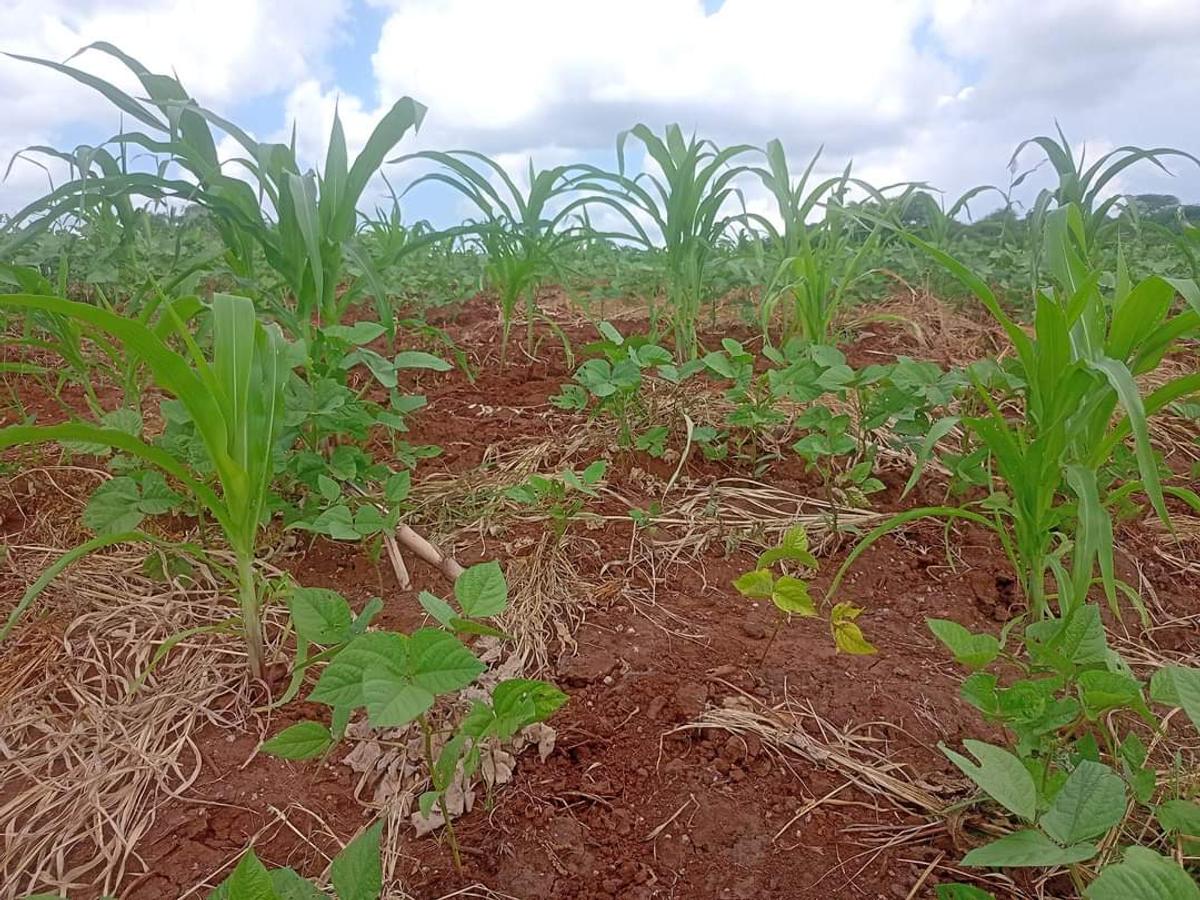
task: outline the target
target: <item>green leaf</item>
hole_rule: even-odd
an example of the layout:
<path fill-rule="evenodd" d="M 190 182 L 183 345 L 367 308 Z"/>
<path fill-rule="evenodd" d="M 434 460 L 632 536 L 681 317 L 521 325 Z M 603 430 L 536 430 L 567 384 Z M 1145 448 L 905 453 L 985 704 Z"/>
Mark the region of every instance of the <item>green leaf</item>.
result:
<path fill-rule="evenodd" d="M 395 369 L 424 369 L 442 372 L 448 371 L 452 368 L 451 364 L 433 354 L 417 351 L 404 351 L 395 356 L 393 363 Z"/>
<path fill-rule="evenodd" d="M 808 583 L 792 576 L 785 575 L 780 577 L 775 581 L 771 597 L 774 605 L 785 613 L 799 615 L 803 617 L 811 617 L 817 615 L 815 603 L 810 595 Z"/>
<path fill-rule="evenodd" d="M 939 743 L 940 748 L 957 767 L 998 803 L 1021 818 L 1032 822 L 1036 816 L 1037 790 L 1030 773 L 1016 756 L 1001 748 L 977 740 L 964 740 L 964 747 L 979 760 L 979 765 Z"/>
<path fill-rule="evenodd" d="M 182 498 L 168 486 L 163 475 L 157 471 L 147 471 L 141 477 L 141 499 L 138 505 L 139 509 L 146 515 L 161 515 L 174 509 L 181 503 Z"/>
<path fill-rule="evenodd" d="M 1168 705 L 1182 707 L 1196 728 L 1200 730 L 1200 669 L 1171 666 L 1166 666 L 1156 671 L 1150 681 L 1150 696 L 1154 701 Z"/>
<path fill-rule="evenodd" d="M 788 530 L 778 546 L 765 552 L 759 557 L 757 565 L 758 569 L 769 569 L 777 562 L 783 560 L 795 561 L 810 569 L 818 569 L 818 563 L 809 550 L 807 534 L 803 526 L 797 526 Z"/>
<path fill-rule="evenodd" d="M 1155 814 L 1162 828 L 1169 833 L 1175 833 L 1195 839 L 1200 839 L 1200 804 L 1190 800 L 1174 799 L 1163 802 L 1157 808 Z"/>
<path fill-rule="evenodd" d="M 492 561 L 472 566 L 464 571 L 456 580 L 454 584 L 455 596 L 464 614 L 471 618 L 483 618 L 497 615 L 506 609 L 508 602 L 508 590 L 503 572 L 498 562 Z"/>
<path fill-rule="evenodd" d="M 324 335 L 355 345 L 362 345 L 367 344 L 386 333 L 385 327 L 379 323 L 368 321 L 359 321 L 350 326 L 340 325 L 325 325 L 322 330 Z"/>
<path fill-rule="evenodd" d="M 1107 711 L 1113 709 L 1139 709 L 1144 707 L 1140 682 L 1124 673 L 1101 670 L 1087 670 L 1079 674 L 1077 681 L 1079 686 L 1081 701 L 1085 712 L 1090 719 L 1094 720 Z"/>
<path fill-rule="evenodd" d="M 378 900 L 382 889 L 382 872 L 380 860 L 380 841 L 383 824 L 381 819 L 353 839 L 333 860 L 331 867 L 331 879 L 339 900 Z"/>
<path fill-rule="evenodd" d="M 508 679 L 496 685 L 492 693 L 492 702 L 495 720 L 493 726 L 496 735 L 502 740 L 507 740 L 520 729 L 537 722 L 545 721 L 567 701 L 567 695 L 549 683 L 528 679 Z"/>
<path fill-rule="evenodd" d="M 1098 851 L 1094 844 L 1078 844 L 1068 847 L 1059 846 L 1044 834 L 1034 828 L 1015 832 L 988 844 L 970 851 L 962 860 L 962 865 L 981 867 L 1042 867 L 1067 865 L 1089 859 Z"/>
<path fill-rule="evenodd" d="M 330 732 L 323 724 L 311 721 L 305 721 L 290 726 L 262 744 L 262 751 L 277 757 L 292 760 L 310 759 L 321 755 L 333 742 Z"/>
<path fill-rule="evenodd" d="M 82 523 L 100 537 L 131 530 L 143 520 L 145 514 L 139 509 L 140 493 L 137 483 L 132 477 L 120 476 L 108 480 L 95 489 L 82 514 Z"/>
<path fill-rule="evenodd" d="M 346 600 L 337 592 L 329 589 L 296 587 L 289 595 L 287 601 L 293 622 L 298 636 L 313 644 L 329 645 L 349 639 L 352 620 L 352 612 Z"/>
<path fill-rule="evenodd" d="M 1107 866 L 1085 890 L 1086 900 L 1200 900 L 1200 889 L 1191 875 L 1174 861 L 1143 847 L 1131 846 L 1125 850 L 1122 862 Z"/>
<path fill-rule="evenodd" d="M 411 488 L 411 473 L 407 470 L 390 475 L 385 483 L 384 490 L 385 499 L 390 503 L 400 503 L 408 498 Z"/>
<path fill-rule="evenodd" d="M 279 900 L 275 891 L 268 871 L 251 849 L 247 850 L 229 877 L 221 886 L 227 893 L 228 900 Z"/>
<path fill-rule="evenodd" d="M 327 900 L 326 895 L 318 889 L 309 881 L 290 868 L 282 868 L 269 871 L 273 888 L 278 896 L 279 900 Z"/>
<path fill-rule="evenodd" d="M 980 669 L 990 664 L 998 656 L 1000 649 L 1000 642 L 995 636 L 988 634 L 974 634 L 957 622 L 943 619 L 927 618 L 925 623 L 933 633 L 951 652 L 959 663 L 973 669 Z"/>
<path fill-rule="evenodd" d="M 421 591 L 418 596 L 418 601 L 430 616 L 444 626 L 449 627 L 456 613 L 450 604 L 427 591 Z"/>
<path fill-rule="evenodd" d="M 338 482 L 322 473 L 318 475 L 317 482 L 318 490 L 325 501 L 329 502 L 337 499 L 341 496 L 342 490 Z"/>
<path fill-rule="evenodd" d="M 367 632 L 355 638 L 335 656 L 322 673 L 309 697 L 313 701 L 336 707 L 356 708 L 364 705 L 362 682 L 367 669 L 377 664 L 389 664 L 402 670 L 406 664 L 408 639 L 404 635 L 388 632 Z"/>
<path fill-rule="evenodd" d="M 1108 830 L 1123 818 L 1126 806 L 1125 784 L 1122 778 L 1105 765 L 1083 759 L 1076 767 L 1056 795 L 1050 807 L 1039 820 L 1038 824 L 1052 838 L 1065 846 L 1096 837 Z"/>
<path fill-rule="evenodd" d="M 855 655 L 867 655 L 876 653 L 877 649 L 866 640 L 860 628 L 855 621 L 863 611 L 849 603 L 842 602 L 834 605 L 830 613 L 830 627 L 838 650 Z"/>
<path fill-rule="evenodd" d="M 768 569 L 756 569 L 745 573 L 734 580 L 733 585 L 741 594 L 752 599 L 771 599 L 774 588 L 774 577 Z"/>
<path fill-rule="evenodd" d="M 354 524 L 353 516 L 348 506 L 341 503 L 323 511 L 310 523 L 296 523 L 293 527 L 309 530 L 320 534 L 324 534 L 336 540 L 360 540 L 360 535 Z"/>
<path fill-rule="evenodd" d="M 968 884 L 956 883 L 952 884 L 938 884 L 935 889 L 937 900 L 996 900 L 993 894 L 987 891 Z"/>
<path fill-rule="evenodd" d="M 414 632 L 409 638 L 409 659 L 413 682 L 433 694 L 449 693 L 467 686 L 485 670 L 486 666 L 475 657 L 468 648 L 452 635 L 439 629 L 424 628 Z"/>
<path fill-rule="evenodd" d="M 435 699 L 433 691 L 414 683 L 413 679 L 388 663 L 375 663 L 368 668 L 362 678 L 362 695 L 371 725 L 377 728 L 396 727 L 409 723 L 432 707 Z"/>

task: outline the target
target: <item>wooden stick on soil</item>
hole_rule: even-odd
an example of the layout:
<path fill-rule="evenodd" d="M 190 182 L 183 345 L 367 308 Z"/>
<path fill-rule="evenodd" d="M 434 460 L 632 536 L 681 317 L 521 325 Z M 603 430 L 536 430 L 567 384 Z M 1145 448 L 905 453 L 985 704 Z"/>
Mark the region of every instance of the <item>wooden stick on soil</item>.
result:
<path fill-rule="evenodd" d="M 400 587 L 403 591 L 411 588 L 411 579 L 394 534 L 384 535 L 384 546 Z"/>
<path fill-rule="evenodd" d="M 388 534 L 384 539 L 385 548 L 401 588 L 407 591 L 411 586 L 411 578 L 400 551 L 401 546 L 427 563 L 440 570 L 445 577 L 453 583 L 465 569 L 452 557 L 448 556 L 407 525 L 402 524 L 397 527 L 394 537 Z M 366 492 L 359 486 L 353 485 L 354 489 L 362 496 L 367 497 Z M 382 514 L 387 512 L 381 505 L 375 504 Z"/>
<path fill-rule="evenodd" d="M 463 573 L 464 569 L 454 558 L 446 555 L 407 525 L 401 524 L 397 529 L 395 537 L 399 544 L 427 563 L 439 569 L 446 578 L 453 582 Z"/>

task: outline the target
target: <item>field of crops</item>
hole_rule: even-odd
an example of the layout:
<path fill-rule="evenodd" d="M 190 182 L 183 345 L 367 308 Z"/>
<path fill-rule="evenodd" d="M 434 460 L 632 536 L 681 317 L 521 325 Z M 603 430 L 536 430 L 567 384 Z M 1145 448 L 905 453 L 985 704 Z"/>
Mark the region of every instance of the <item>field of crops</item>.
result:
<path fill-rule="evenodd" d="M 1005 180 L 947 200 L 925 183 L 874 186 L 805 149 L 800 166 L 779 142 L 722 147 L 678 128 L 637 125 L 618 136 L 612 161 L 513 173 L 481 153 L 406 150 L 426 110 L 408 97 L 393 105 L 355 156 L 337 119 L 316 172 L 287 145 L 262 143 L 111 45 L 93 45 L 77 65 L 25 60 L 91 87 L 122 116 L 125 130 L 96 146 L 28 149 L 24 160 L 69 166 L 70 178 L 0 221 L 0 898 L 605 898 L 795 898 L 1200 900 L 1200 342 L 1200 208 L 1115 191 L 1130 167 L 1200 167 L 1187 149 L 1125 147 L 1089 160 L 1058 130 L 995 162 Z M 401 218 L 406 192 L 450 191 L 474 212 L 451 229 Z M 115 57 L 140 83 L 132 93 L 87 73 L 95 56 Z M 1054 183 L 1022 201 L 1028 178 Z"/>

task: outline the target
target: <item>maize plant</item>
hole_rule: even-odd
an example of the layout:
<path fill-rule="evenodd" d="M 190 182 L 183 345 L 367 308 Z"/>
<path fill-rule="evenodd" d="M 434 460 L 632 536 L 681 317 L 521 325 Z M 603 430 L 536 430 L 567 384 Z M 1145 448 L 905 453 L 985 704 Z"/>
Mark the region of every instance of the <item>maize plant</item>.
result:
<path fill-rule="evenodd" d="M 682 362 L 695 357 L 698 349 L 697 328 L 704 292 L 706 271 L 715 246 L 738 216 L 724 211 L 737 192 L 733 182 L 746 169 L 729 165 L 734 159 L 754 149 L 748 145 L 737 145 L 722 149 L 712 142 L 694 137 L 685 141 L 679 125 L 669 125 L 661 138 L 641 123 L 617 137 L 618 172 L 607 172 L 593 166 L 581 166 L 585 173 L 577 185 L 607 198 L 633 231 L 624 237 L 650 250 L 656 244 L 642 222 L 647 219 L 660 234 L 665 253 L 667 299 L 674 332 L 676 359 Z M 642 143 L 647 157 L 659 168 L 660 175 L 644 171 L 633 177 L 627 173 L 625 147 L 630 134 Z"/>
<path fill-rule="evenodd" d="M 571 181 L 578 166 L 560 166 L 537 172 L 529 161 L 527 191 L 523 192 L 500 164 L 482 154 L 471 151 L 424 151 L 389 161 L 394 163 L 421 158 L 438 164 L 442 169 L 422 175 L 409 186 L 408 191 L 426 181 L 441 182 L 466 196 L 484 218 L 467 226 L 486 254 L 485 276 L 499 295 L 502 329 L 501 360 L 507 362 L 507 348 L 516 307 L 524 299 L 527 330 L 527 350 L 531 354 L 538 288 L 549 278 L 562 275 L 560 258 L 567 247 L 593 235 L 578 224 L 565 224 L 594 198 L 567 198 L 575 189 Z"/>
<path fill-rule="evenodd" d="M 175 76 L 153 73 L 111 44 L 98 41 L 78 51 L 96 50 L 117 59 L 136 76 L 148 99 L 136 98 L 103 79 L 65 63 L 11 54 L 12 58 L 47 67 L 98 91 L 124 114 L 147 130 L 120 132 L 104 144 L 140 148 L 162 158 L 155 172 L 129 172 L 109 164 L 107 151 L 91 149 L 87 161 L 100 167 L 98 175 L 78 166 L 79 175 L 13 215 L 9 228 L 15 234 L 2 249 L 9 253 L 82 205 L 108 203 L 122 210 L 134 196 L 156 201 L 174 199 L 199 204 L 210 211 L 225 246 L 227 263 L 238 277 L 252 282 L 259 251 L 295 301 L 275 300 L 272 311 L 295 335 L 312 335 L 314 325 L 337 323 L 344 308 L 337 295 L 346 248 L 356 232 L 358 202 L 386 156 L 409 130 L 419 126 L 426 108 L 408 97 L 397 101 L 379 121 L 357 158 L 350 163 L 341 121 L 335 111 L 323 173 L 302 169 L 293 144 L 258 142 L 237 125 L 196 103 Z M 233 138 L 246 155 L 226 162 L 219 159 L 213 127 Z M 384 298 L 377 297 L 383 323 L 390 332 L 395 328 Z M 228 165 L 238 165 L 258 187 L 225 172 Z M 35 147 L 25 151 L 61 155 L 49 148 Z"/>
<path fill-rule="evenodd" d="M 822 152 L 818 150 L 794 185 L 783 146 L 777 139 L 766 146 L 767 167 L 751 167 L 774 199 L 781 226 L 756 213 L 743 213 L 744 220 L 764 228 L 776 271 L 766 289 L 760 308 L 760 323 L 765 335 L 778 308 L 783 339 L 795 336 L 817 343 L 827 343 L 834 319 L 842 306 L 847 292 L 864 273 L 879 240 L 879 225 L 869 228 L 864 238 L 861 223 L 845 200 L 850 187 L 859 188 L 884 208 L 888 203 L 881 193 L 862 179 L 852 178 L 849 164 L 840 176 L 828 177 L 809 189 L 809 180 Z M 808 220 L 821 208 L 825 213 L 818 223 Z"/>
<path fill-rule="evenodd" d="M 118 342 L 130 356 L 147 367 L 156 388 L 180 401 L 194 422 L 220 486 L 219 494 L 177 457 L 124 431 L 83 422 L 44 426 L 21 425 L 0 429 L 0 448 L 71 440 L 109 447 L 155 466 L 189 492 L 217 521 L 236 558 L 239 603 L 251 675 L 262 678 L 264 649 L 254 569 L 255 549 L 273 473 L 273 448 L 282 423 L 283 389 L 288 370 L 287 346 L 277 327 L 259 324 L 250 299 L 217 293 L 212 304 L 212 359 L 208 361 L 178 317 L 173 329 L 158 329 L 87 304 L 32 294 L 0 295 L 0 307 L 38 311 L 76 321 Z M 166 342 L 171 330 L 181 339 L 186 349 L 179 353 Z"/>

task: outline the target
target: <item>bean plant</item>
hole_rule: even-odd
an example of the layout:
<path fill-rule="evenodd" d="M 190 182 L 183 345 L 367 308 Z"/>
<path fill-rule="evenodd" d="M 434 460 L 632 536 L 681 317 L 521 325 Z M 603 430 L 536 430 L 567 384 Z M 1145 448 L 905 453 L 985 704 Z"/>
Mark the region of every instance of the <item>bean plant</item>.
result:
<path fill-rule="evenodd" d="M 786 532 L 778 545 L 759 555 L 753 569 L 743 573 L 732 584 L 744 596 L 753 600 L 770 600 L 777 610 L 776 623 L 761 658 L 764 662 L 780 629 L 793 615 L 811 619 L 820 615 L 808 581 L 804 578 L 784 572 L 775 572 L 788 564 L 801 571 L 816 572 L 819 563 L 809 550 L 807 534 L 802 526 L 796 526 Z M 829 627 L 837 649 L 853 655 L 870 655 L 878 651 L 868 642 L 856 620 L 863 610 L 845 602 L 839 602 L 831 607 L 828 615 Z"/>
<path fill-rule="evenodd" d="M 251 848 L 245 852 L 230 875 L 208 896 L 208 900 L 320 900 L 328 895 L 289 867 L 268 870 Z M 330 878 L 335 900 L 378 900 L 383 894 L 382 866 L 380 859 L 380 841 L 383 823 L 379 821 L 364 830 L 333 857 L 330 866 Z"/>
<path fill-rule="evenodd" d="M 460 853 L 445 795 L 460 772 L 469 780 L 478 770 L 482 754 L 491 743 L 507 741 L 522 728 L 549 718 L 568 698 L 548 682 L 521 678 L 505 679 L 491 687 L 489 700 L 472 700 L 468 711 L 445 729 L 430 714 L 437 702 L 453 706 L 459 693 L 482 677 L 488 668 L 457 635 L 505 635 L 488 622 L 508 607 L 508 588 L 499 564 L 491 562 L 470 567 L 454 582 L 454 604 L 425 591 L 420 594 L 420 604 L 438 625 L 409 632 L 365 630 L 379 604 L 370 604 L 356 617 L 345 599 L 333 591 L 310 591 L 291 595 L 290 606 L 298 639 L 324 649 L 297 661 L 297 674 L 324 663 L 308 700 L 331 708 L 330 724 L 309 720 L 290 726 L 264 743 L 262 750 L 287 759 L 311 759 L 327 754 L 344 738 L 346 726 L 356 711 L 365 708 L 367 722 L 376 729 L 402 728 L 414 723 L 421 731 L 430 786 L 419 798 L 420 813 L 427 818 L 436 804 L 441 812 L 456 867 L 461 867 Z"/>
<path fill-rule="evenodd" d="M 1146 685 L 1108 644 L 1098 606 L 1085 602 L 1059 617 L 1029 623 L 1019 639 L 1012 637 L 1017 620 L 1010 621 L 998 636 L 971 632 L 952 620 L 930 619 L 927 625 L 958 661 L 972 672 L 961 685 L 961 697 L 1004 731 L 1008 748 L 968 738 L 963 744 L 974 760 L 942 744 L 941 751 L 991 799 L 1016 819 L 1014 830 L 970 851 L 961 862 L 966 867 L 1064 867 L 1078 892 L 1088 898 L 1135 900 L 1200 896 L 1190 875 L 1175 862 L 1136 844 L 1124 846 L 1122 862 L 1113 863 L 1103 848 L 1134 833 L 1144 842 L 1152 828 L 1163 834 L 1194 834 L 1200 819 L 1200 807 L 1177 772 L 1158 773 L 1149 752 L 1165 734 L 1168 721 L 1154 707 L 1182 707 L 1194 727 L 1200 728 L 1200 669 L 1175 666 L 1158 667 Z"/>

